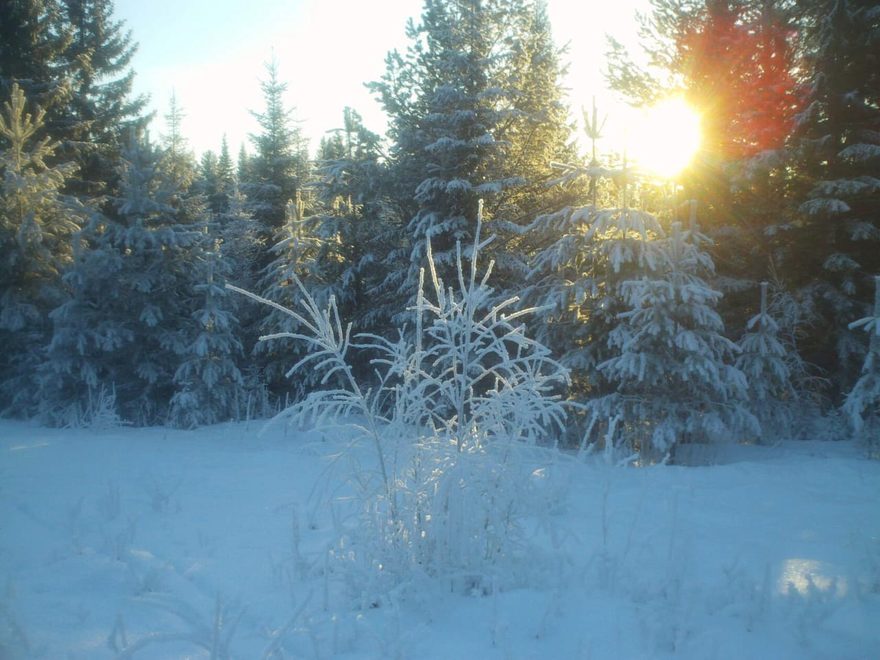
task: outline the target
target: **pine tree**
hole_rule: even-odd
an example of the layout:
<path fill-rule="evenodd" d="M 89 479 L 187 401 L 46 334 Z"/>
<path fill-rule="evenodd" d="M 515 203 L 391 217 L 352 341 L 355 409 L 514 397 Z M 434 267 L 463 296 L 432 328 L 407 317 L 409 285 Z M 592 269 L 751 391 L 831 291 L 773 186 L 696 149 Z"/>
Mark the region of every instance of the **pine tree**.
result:
<path fill-rule="evenodd" d="M 792 172 L 783 150 L 802 105 L 800 81 L 802 27 L 795 3 L 779 0 L 652 0 L 650 13 L 641 16 L 640 43 L 651 63 L 650 69 L 639 68 L 624 47 L 613 41 L 608 63 L 607 81 L 634 105 L 643 107 L 667 96 L 681 96 L 701 115 L 701 147 L 691 166 L 677 178 L 687 197 L 699 200 L 703 229 L 712 240 L 711 253 L 719 274 L 715 282 L 725 295 L 720 310 L 729 328 L 739 334 L 755 311 L 753 294 L 758 281 L 777 277 L 776 267 L 787 248 L 790 217 L 785 208 Z"/>
<path fill-rule="evenodd" d="M 10 100 L 5 103 L 0 120 L 0 266 L 0 340 L 3 346 L 0 359 L 0 411 L 28 414 L 32 412 L 36 387 L 33 378 L 51 331 L 49 312 L 63 300 L 61 274 L 71 261 L 74 237 L 86 217 L 87 209 L 61 192 L 67 180 L 77 168 L 71 163 L 47 166 L 58 144 L 40 136 L 44 128 L 45 112 L 40 108 L 33 114 L 27 112 L 24 91 L 13 82 Z"/>
<path fill-rule="evenodd" d="M 699 171 L 692 173 L 707 180 L 693 183 L 691 192 L 704 192 L 711 176 L 723 175 L 723 165 L 767 150 L 780 148 L 793 126 L 798 104 L 794 49 L 797 27 L 789 4 L 775 0 L 652 0 L 650 14 L 640 16 L 641 45 L 652 64 L 650 72 L 638 67 L 623 47 L 612 39 L 607 72 L 608 83 L 635 105 L 647 105 L 664 96 L 680 94 L 702 115 L 703 140 Z"/>
<path fill-rule="evenodd" d="M 561 62 L 562 52 L 555 46 L 549 20 L 544 3 L 524 3 L 519 11 L 511 10 L 511 18 L 517 26 L 504 69 L 501 73 L 501 86 L 510 90 L 506 103 L 512 111 L 499 125 L 496 134 L 497 139 L 506 145 L 503 167 L 510 175 L 519 176 L 522 183 L 506 190 L 488 210 L 496 220 L 494 229 L 503 241 L 495 250 L 496 274 L 503 295 L 516 292 L 528 269 L 526 263 L 532 255 L 530 243 L 524 239 L 524 229 L 538 215 L 583 201 L 586 192 L 583 179 L 569 180 L 566 186 L 550 185 L 559 176 L 554 164 L 576 162 L 578 155 L 572 136 L 572 128 L 561 82 L 564 67 Z"/>
<path fill-rule="evenodd" d="M 759 0 L 747 3 L 741 13 L 740 40 L 744 54 L 737 76 L 737 84 L 731 92 L 736 98 L 736 112 L 726 124 L 716 124 L 716 128 L 734 137 L 720 141 L 719 150 L 725 180 L 728 186 L 726 208 L 718 201 L 719 215 L 714 232 L 717 244 L 712 253 L 722 277 L 719 283 L 726 296 L 724 314 L 730 329 L 744 327 L 749 317 L 745 310 L 754 310 L 754 292 L 760 280 L 771 278 L 778 281 L 778 266 L 787 248 L 787 236 L 791 215 L 788 211 L 788 198 L 791 193 L 792 174 L 785 148 L 794 128 L 796 118 L 803 107 L 800 51 L 804 32 L 795 4 L 776 0 Z M 705 77 L 717 76 L 717 72 L 707 71 Z M 711 170 L 701 176 L 705 179 L 712 176 Z"/>
<path fill-rule="evenodd" d="M 721 294 L 704 280 L 714 271 L 712 260 L 700 246 L 708 240 L 693 228 L 686 231 L 674 222 L 671 235 L 665 240 L 653 242 L 656 267 L 650 274 L 623 284 L 623 291 L 629 310 L 619 315 L 620 323 L 608 336 L 609 344 L 618 354 L 597 366 L 603 377 L 617 386 L 614 392 L 588 402 L 594 420 L 607 423 L 606 452 L 621 447 L 639 452 L 643 460 L 654 461 L 666 456 L 673 459 L 677 444 L 737 438 L 741 432 L 759 433 L 757 421 L 745 408 L 747 382 L 743 373 L 732 364 L 738 346 L 723 336 L 723 322 L 716 309 Z"/>

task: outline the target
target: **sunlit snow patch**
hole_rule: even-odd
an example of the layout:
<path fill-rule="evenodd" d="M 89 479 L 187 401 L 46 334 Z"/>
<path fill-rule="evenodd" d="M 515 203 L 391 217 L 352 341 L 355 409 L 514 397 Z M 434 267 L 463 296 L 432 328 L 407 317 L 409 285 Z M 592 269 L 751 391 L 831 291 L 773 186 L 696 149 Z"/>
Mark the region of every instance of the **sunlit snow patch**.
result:
<path fill-rule="evenodd" d="M 9 448 L 9 452 L 13 452 L 31 449 L 46 447 L 50 446 L 50 443 L 46 441 L 42 442 L 37 442 L 30 444 L 26 444 L 16 445 Z"/>
<path fill-rule="evenodd" d="M 778 593 L 787 594 L 793 590 L 802 595 L 808 595 L 816 591 L 825 592 L 832 592 L 839 597 L 845 596 L 848 589 L 847 579 L 834 573 L 831 566 L 817 560 L 798 558 L 784 560 L 778 583 Z"/>

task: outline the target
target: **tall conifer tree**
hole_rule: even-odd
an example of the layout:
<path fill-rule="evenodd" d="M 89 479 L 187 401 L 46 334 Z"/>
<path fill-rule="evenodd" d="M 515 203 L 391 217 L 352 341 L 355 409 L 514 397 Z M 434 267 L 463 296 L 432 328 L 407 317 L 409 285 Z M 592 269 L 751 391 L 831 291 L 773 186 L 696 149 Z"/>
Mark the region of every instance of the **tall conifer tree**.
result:
<path fill-rule="evenodd" d="M 792 175 L 783 150 L 802 102 L 799 83 L 801 31 L 795 5 L 785 0 L 652 0 L 650 12 L 641 16 L 640 43 L 650 62 L 649 68 L 639 67 L 623 46 L 612 40 L 607 73 L 608 82 L 635 106 L 649 105 L 664 96 L 681 95 L 701 116 L 702 147 L 690 167 L 677 178 L 687 197 L 699 200 L 703 229 L 713 240 L 710 250 L 718 271 L 717 286 L 726 294 L 719 307 L 727 326 L 738 336 L 756 311 L 756 290 L 759 281 L 778 277 L 777 266 L 787 248 L 786 230 L 790 219 L 785 205 Z"/>
<path fill-rule="evenodd" d="M 266 79 L 260 83 L 265 106 L 262 111 L 253 113 L 260 125 L 260 132 L 250 136 L 255 153 L 248 163 L 248 172 L 240 172 L 241 183 L 253 216 L 261 226 L 262 238 L 270 245 L 274 239 L 274 234 L 285 224 L 287 203 L 295 199 L 298 191 L 302 192 L 308 176 L 308 159 L 305 143 L 298 128 L 291 119 L 292 110 L 285 105 L 284 95 L 288 85 L 279 79 L 278 63 L 274 59 L 266 65 Z"/>
<path fill-rule="evenodd" d="M 72 189 L 75 193 L 93 196 L 104 192 L 115 193 L 120 154 L 132 131 L 138 132 L 144 129 L 149 118 L 144 115 L 147 97 L 133 95 L 134 72 L 130 64 L 137 47 L 123 21 L 115 18 L 113 0 L 61 0 L 62 19 L 70 28 L 70 41 L 64 53 L 60 74 L 70 83 L 70 93 L 66 102 L 53 107 L 50 112 L 52 134 L 63 142 L 64 155 L 73 155 L 80 166 L 80 174 Z"/>
<path fill-rule="evenodd" d="M 800 190 L 792 248 L 782 270 L 819 317 L 805 345 L 806 358 L 834 374 L 837 394 L 848 389 L 857 376 L 865 345 L 848 327 L 848 323 L 869 314 L 873 291 L 873 278 L 880 270 L 880 89 L 880 15 L 874 2 L 838 0 L 810 3 L 809 9 L 815 21 L 809 58 L 811 65 L 807 104 L 795 134 L 793 167 L 798 171 Z"/>
<path fill-rule="evenodd" d="M 732 362 L 739 348 L 723 336 L 723 321 L 715 309 L 721 294 L 704 279 L 713 271 L 712 259 L 701 248 L 707 239 L 693 228 L 686 231 L 674 222 L 670 236 L 650 246 L 656 267 L 640 278 L 628 281 L 621 286 L 629 310 L 619 315 L 619 325 L 608 334 L 607 342 L 617 353 L 597 366 L 603 377 L 617 386 L 612 391 L 588 403 L 596 419 L 608 423 L 605 439 L 607 449 L 622 443 L 628 450 L 638 450 L 644 460 L 658 460 L 682 443 L 729 439 L 744 431 L 759 433 L 758 422 L 745 406 L 747 378 Z"/>
<path fill-rule="evenodd" d="M 383 291 L 392 309 L 401 310 L 400 299 L 414 291 L 430 237 L 440 277 L 449 282 L 454 270 L 456 240 L 466 244 L 471 240 L 477 200 L 484 198 L 488 232 L 497 233 L 516 221 L 526 223 L 541 206 L 541 194 L 516 194 L 518 187 L 549 179 L 549 163 L 565 149 L 566 125 L 559 98 L 558 63 L 542 10 L 526 0 L 484 0 L 462 3 L 445 0 L 426 0 L 419 24 L 410 23 L 406 32 L 412 43 L 405 53 L 389 53 L 384 78 L 372 86 L 391 119 L 390 136 L 393 143 L 388 172 L 390 197 L 401 200 L 395 221 L 400 235 L 395 247 L 387 250 L 385 265 L 387 273 Z M 492 248 L 501 260 L 500 271 L 518 268 L 511 249 L 505 255 L 499 242 Z M 520 259 L 518 276 L 525 272 Z M 499 272 L 503 289 L 505 272 Z"/>
<path fill-rule="evenodd" d="M 218 243 L 206 235 L 195 261 L 195 282 L 190 299 L 191 315 L 188 323 L 184 324 L 184 340 L 178 344 L 176 351 L 180 361 L 173 378 L 176 390 L 170 401 L 170 420 L 177 426 L 190 428 L 237 418 L 245 403 L 244 380 L 238 365 L 243 346 L 237 336 L 237 320 L 232 311 L 231 293 L 224 287 L 233 264 L 221 257 Z"/>
<path fill-rule="evenodd" d="M 49 415 L 62 422 L 68 409 L 84 407 L 90 392 L 103 386 L 114 391 L 121 416 L 136 423 L 165 422 L 175 387 L 174 376 L 188 339 L 187 331 L 193 287 L 198 281 L 192 270 L 206 238 L 198 199 L 187 199 L 176 178 L 163 168 L 163 158 L 153 146 L 141 141 L 127 148 L 120 174 L 121 195 L 114 198 L 115 214 L 94 216 L 84 232 L 89 247 L 81 251 L 64 279 L 70 290 L 70 298 L 53 313 L 55 329 L 43 378 Z"/>
<path fill-rule="evenodd" d="M 87 210 L 75 200 L 62 194 L 65 182 L 77 169 L 72 163 L 50 166 L 45 163 L 51 159 L 57 144 L 40 135 L 44 125 L 44 110 L 28 111 L 24 91 L 13 82 L 10 100 L 4 105 L 0 114 L 0 341 L 3 347 L 0 359 L 0 411 L 9 410 L 17 414 L 33 413 L 36 368 L 42 362 L 42 352 L 51 337 L 50 311 L 64 299 L 61 275 L 72 259 L 73 237 L 85 219 Z"/>
<path fill-rule="evenodd" d="M 8 0 L 3 3 L 0 24 L 0 98 L 10 98 L 13 83 L 20 87 L 31 102 L 46 108 L 61 100 L 69 93 L 69 89 L 58 68 L 71 39 L 71 28 L 61 20 L 61 6 L 58 0 Z"/>

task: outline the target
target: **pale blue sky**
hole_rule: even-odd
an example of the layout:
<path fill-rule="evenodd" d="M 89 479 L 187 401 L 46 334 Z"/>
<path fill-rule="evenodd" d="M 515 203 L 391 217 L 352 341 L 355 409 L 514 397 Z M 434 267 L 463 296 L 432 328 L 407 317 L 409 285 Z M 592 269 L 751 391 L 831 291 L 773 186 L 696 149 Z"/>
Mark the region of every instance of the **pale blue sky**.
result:
<path fill-rule="evenodd" d="M 136 73 L 135 90 L 150 93 L 157 114 L 152 131 L 161 134 L 165 129 L 163 116 L 173 89 L 186 115 L 182 127 L 194 151 L 218 150 L 224 132 L 234 155 L 256 125 L 249 111 L 262 109 L 259 79 L 264 76 L 264 64 L 275 53 L 281 78 L 289 84 L 286 98 L 314 150 L 322 134 L 340 125 L 344 106 L 350 105 L 363 114 L 368 127 L 381 133 L 386 125 L 383 112 L 362 84 L 382 76 L 386 52 L 406 45 L 404 30 L 407 17 L 419 17 L 422 0 L 116 0 L 116 16 L 126 21 L 140 47 L 133 63 Z M 630 42 L 635 34 L 634 10 L 646 6 L 646 0 L 617 0 L 607 3 L 566 0 L 547 0 L 557 44 L 569 43 L 570 72 L 567 81 L 574 109 L 589 104 L 590 95 L 597 94 L 608 108 L 612 103 L 601 76 L 606 31 Z"/>

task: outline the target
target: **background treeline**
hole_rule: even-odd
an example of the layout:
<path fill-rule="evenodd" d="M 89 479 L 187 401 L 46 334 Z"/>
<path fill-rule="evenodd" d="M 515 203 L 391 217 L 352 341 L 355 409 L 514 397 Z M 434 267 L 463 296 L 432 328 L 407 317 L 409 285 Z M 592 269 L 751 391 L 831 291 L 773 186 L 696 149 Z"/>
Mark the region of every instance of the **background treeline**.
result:
<path fill-rule="evenodd" d="M 131 423 L 189 426 L 264 414 L 320 385 L 307 377 L 285 378 L 300 349 L 294 342 L 256 342 L 260 335 L 291 329 L 291 318 L 226 292 L 227 281 L 288 306 L 296 305 L 299 277 L 320 303 L 333 296 L 356 330 L 390 336 L 408 324 L 429 237 L 441 279 L 453 285 L 456 244 L 472 241 L 478 200 L 483 198 L 485 230 L 497 237 L 485 250 L 495 262 L 492 283 L 500 302 L 514 295 L 541 309 L 531 329 L 573 373 L 567 398 L 582 404 L 574 437 L 662 450 L 677 441 L 730 433 L 750 437 L 815 430 L 860 386 L 858 404 L 873 400 L 868 337 L 851 323 L 871 317 L 875 276 L 880 269 L 880 4 L 854 0 L 737 2 L 656 0 L 643 20 L 642 41 L 650 66 L 643 69 L 610 39 L 606 74 L 612 86 L 637 106 L 674 93 L 685 97 L 704 117 L 704 148 L 676 188 L 636 176 L 617 155 L 601 155 L 600 121 L 586 117 L 593 158 L 581 165 L 560 79 L 565 65 L 542 4 L 531 0 L 425 0 L 421 21 L 407 25 L 407 51 L 388 53 L 385 75 L 369 85 L 390 117 L 387 137 L 368 131 L 355 109 L 344 109 L 340 127 L 310 155 L 289 107 L 279 69 L 298 63 L 270 63 L 263 74 L 259 130 L 234 158 L 226 143 L 196 159 L 180 131 L 184 110 L 172 99 L 160 142 L 150 139 L 144 99 L 132 94 L 134 41 L 107 0 L 2 0 L 0 13 L 0 411 L 56 424 L 82 424 L 110 415 Z M 368 355 L 354 366 L 370 379 Z M 858 409 L 876 415 L 875 403 Z"/>

